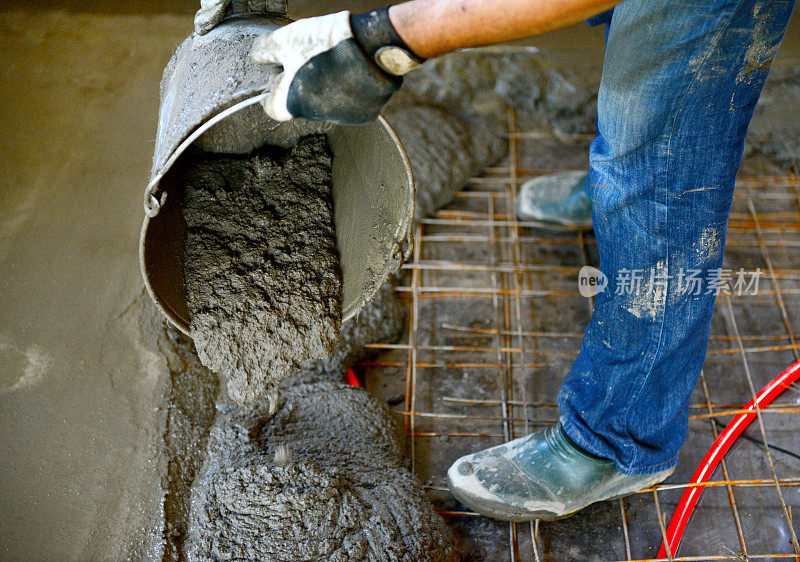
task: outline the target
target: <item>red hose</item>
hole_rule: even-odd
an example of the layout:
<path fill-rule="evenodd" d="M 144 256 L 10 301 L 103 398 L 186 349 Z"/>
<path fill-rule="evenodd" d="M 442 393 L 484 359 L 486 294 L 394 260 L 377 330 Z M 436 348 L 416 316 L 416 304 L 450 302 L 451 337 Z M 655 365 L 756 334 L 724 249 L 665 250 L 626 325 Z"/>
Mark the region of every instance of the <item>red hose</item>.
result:
<path fill-rule="evenodd" d="M 346 380 L 347 384 L 351 386 L 360 388 L 362 387 L 355 372 L 353 368 L 348 368 L 346 372 Z"/>
<path fill-rule="evenodd" d="M 791 365 L 779 375 L 765 386 L 761 390 L 746 406 L 747 412 L 736 415 L 714 442 L 693 475 L 690 484 L 707 483 L 723 457 L 738 437 L 757 416 L 756 403 L 759 409 L 764 408 L 800 377 L 800 360 Z M 676 509 L 670 521 L 666 535 L 673 558 L 679 546 L 686 526 L 697 502 L 705 486 L 700 485 L 686 488 Z M 666 549 L 663 541 L 657 558 L 666 558 Z"/>

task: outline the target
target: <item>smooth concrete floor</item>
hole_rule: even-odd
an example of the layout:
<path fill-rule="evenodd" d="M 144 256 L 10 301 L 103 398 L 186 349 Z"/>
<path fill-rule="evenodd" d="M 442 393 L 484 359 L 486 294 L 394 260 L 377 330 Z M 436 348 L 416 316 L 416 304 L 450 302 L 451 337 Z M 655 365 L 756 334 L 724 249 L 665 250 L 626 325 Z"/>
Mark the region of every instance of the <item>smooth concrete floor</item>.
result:
<path fill-rule="evenodd" d="M 3 121 L 0 136 L 0 418 L 0 558 L 11 560 L 121 559 L 134 548 L 145 557 L 158 558 L 161 527 L 160 482 L 165 468 L 158 455 L 160 445 L 158 400 L 166 366 L 140 343 L 132 306 L 142 293 L 137 257 L 138 229 L 142 219 L 141 198 L 149 173 L 158 104 L 157 89 L 163 67 L 177 44 L 190 32 L 194 2 L 139 0 L 121 5 L 95 1 L 2 3 L 0 14 L 0 101 Z M 602 64 L 602 32 L 579 25 L 529 42 L 550 50 L 557 62 L 596 77 Z M 381 2 L 309 2 L 293 2 L 291 12 L 298 17 L 341 9 L 364 10 Z M 796 24 L 780 56 L 798 58 Z"/>
<path fill-rule="evenodd" d="M 0 557 L 11 560 L 119 559 L 125 554 L 129 537 L 160 534 L 158 446 L 156 401 L 164 367 L 137 342 L 135 320 L 128 309 L 142 291 L 137 258 L 137 235 L 142 216 L 142 191 L 148 177 L 153 144 L 159 76 L 172 51 L 191 28 L 185 15 L 106 15 L 19 9 L 0 13 L 0 51 L 5 62 L 0 83 L 3 124 L 0 146 L 0 259 L 2 263 L 0 302 L 0 414 L 2 516 L 0 520 Z"/>

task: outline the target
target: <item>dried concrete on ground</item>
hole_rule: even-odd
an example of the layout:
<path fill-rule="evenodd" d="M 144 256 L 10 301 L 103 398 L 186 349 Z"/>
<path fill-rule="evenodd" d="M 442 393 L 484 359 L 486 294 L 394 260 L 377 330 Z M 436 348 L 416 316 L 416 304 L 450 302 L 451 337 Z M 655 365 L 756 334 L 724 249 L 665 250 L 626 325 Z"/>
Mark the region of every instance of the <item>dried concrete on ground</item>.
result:
<path fill-rule="evenodd" d="M 292 149 L 266 148 L 246 157 L 225 157 L 206 155 L 193 161 L 185 170 L 183 210 L 187 225 L 185 275 L 191 332 L 203 364 L 226 379 L 228 394 L 240 405 L 252 405 L 277 388 L 281 380 L 299 369 L 305 360 L 327 357 L 338 339 L 341 322 L 341 273 L 334 225 L 331 189 L 331 155 L 324 135 L 305 136 Z"/>
<path fill-rule="evenodd" d="M 188 551 L 190 560 L 227 559 L 262 560 L 458 560 L 461 556 L 453 532 L 433 510 L 417 480 L 403 464 L 401 443 L 387 409 L 363 390 L 336 383 L 299 384 L 282 392 L 282 403 L 272 419 L 264 410 L 243 411 L 232 404 L 222 404 L 211 434 L 205 470 L 193 487 L 190 537 Z"/>

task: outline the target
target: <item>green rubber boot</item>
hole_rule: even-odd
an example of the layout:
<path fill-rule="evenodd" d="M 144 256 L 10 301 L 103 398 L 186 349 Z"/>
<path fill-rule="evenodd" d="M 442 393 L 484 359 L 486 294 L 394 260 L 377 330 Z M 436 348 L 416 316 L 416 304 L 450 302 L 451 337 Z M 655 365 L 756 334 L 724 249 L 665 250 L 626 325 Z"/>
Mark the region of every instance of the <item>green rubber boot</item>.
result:
<path fill-rule="evenodd" d="M 560 423 L 528 436 L 460 458 L 448 469 L 448 482 L 450 490 L 457 499 L 476 512 L 486 516 L 507 521 L 551 520 L 569 515 L 595 502 L 626 496 L 664 480 L 673 472 L 674 468 L 647 475 L 633 476 L 620 473 L 613 462 L 585 453 L 569 440 Z"/>
<path fill-rule="evenodd" d="M 588 173 L 579 171 L 561 173 L 533 178 L 522 185 L 517 196 L 517 215 L 520 220 L 527 221 L 536 221 L 575 228 L 588 229 L 592 228 L 592 204 L 584 189 Z"/>

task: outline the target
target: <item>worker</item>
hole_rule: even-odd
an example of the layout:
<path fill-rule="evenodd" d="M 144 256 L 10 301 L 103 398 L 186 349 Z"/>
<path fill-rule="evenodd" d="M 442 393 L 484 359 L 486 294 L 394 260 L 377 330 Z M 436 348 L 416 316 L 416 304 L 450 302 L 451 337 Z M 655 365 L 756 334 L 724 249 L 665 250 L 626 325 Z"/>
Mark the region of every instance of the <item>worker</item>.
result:
<path fill-rule="evenodd" d="M 251 53 L 258 63 L 283 65 L 283 72 L 265 103 L 266 113 L 278 121 L 296 117 L 340 123 L 361 123 L 374 119 L 407 74 L 426 59 L 457 49 L 501 42 L 543 33 L 589 18 L 607 23 L 607 43 L 598 99 L 597 133 L 590 149 L 589 173 L 540 178 L 520 191 L 518 215 L 576 226 L 593 224 L 599 252 L 599 269 L 610 285 L 598 294 L 578 357 L 560 387 L 558 423 L 520 439 L 462 457 L 447 471 L 451 493 L 476 512 L 507 521 L 560 518 L 597 501 L 625 496 L 662 481 L 674 471 L 687 432 L 689 400 L 703 365 L 715 302 L 714 279 L 718 282 L 734 185 L 749 121 L 794 7 L 794 0 L 625 0 L 619 4 L 612 0 L 414 0 L 355 16 L 347 12 L 300 20 L 256 39 Z M 199 32 L 207 31 L 223 16 L 226 0 L 205 0 L 196 20 Z M 560 185 L 566 197 L 552 202 L 546 195 Z M 686 283 L 689 274 L 705 284 Z"/>

